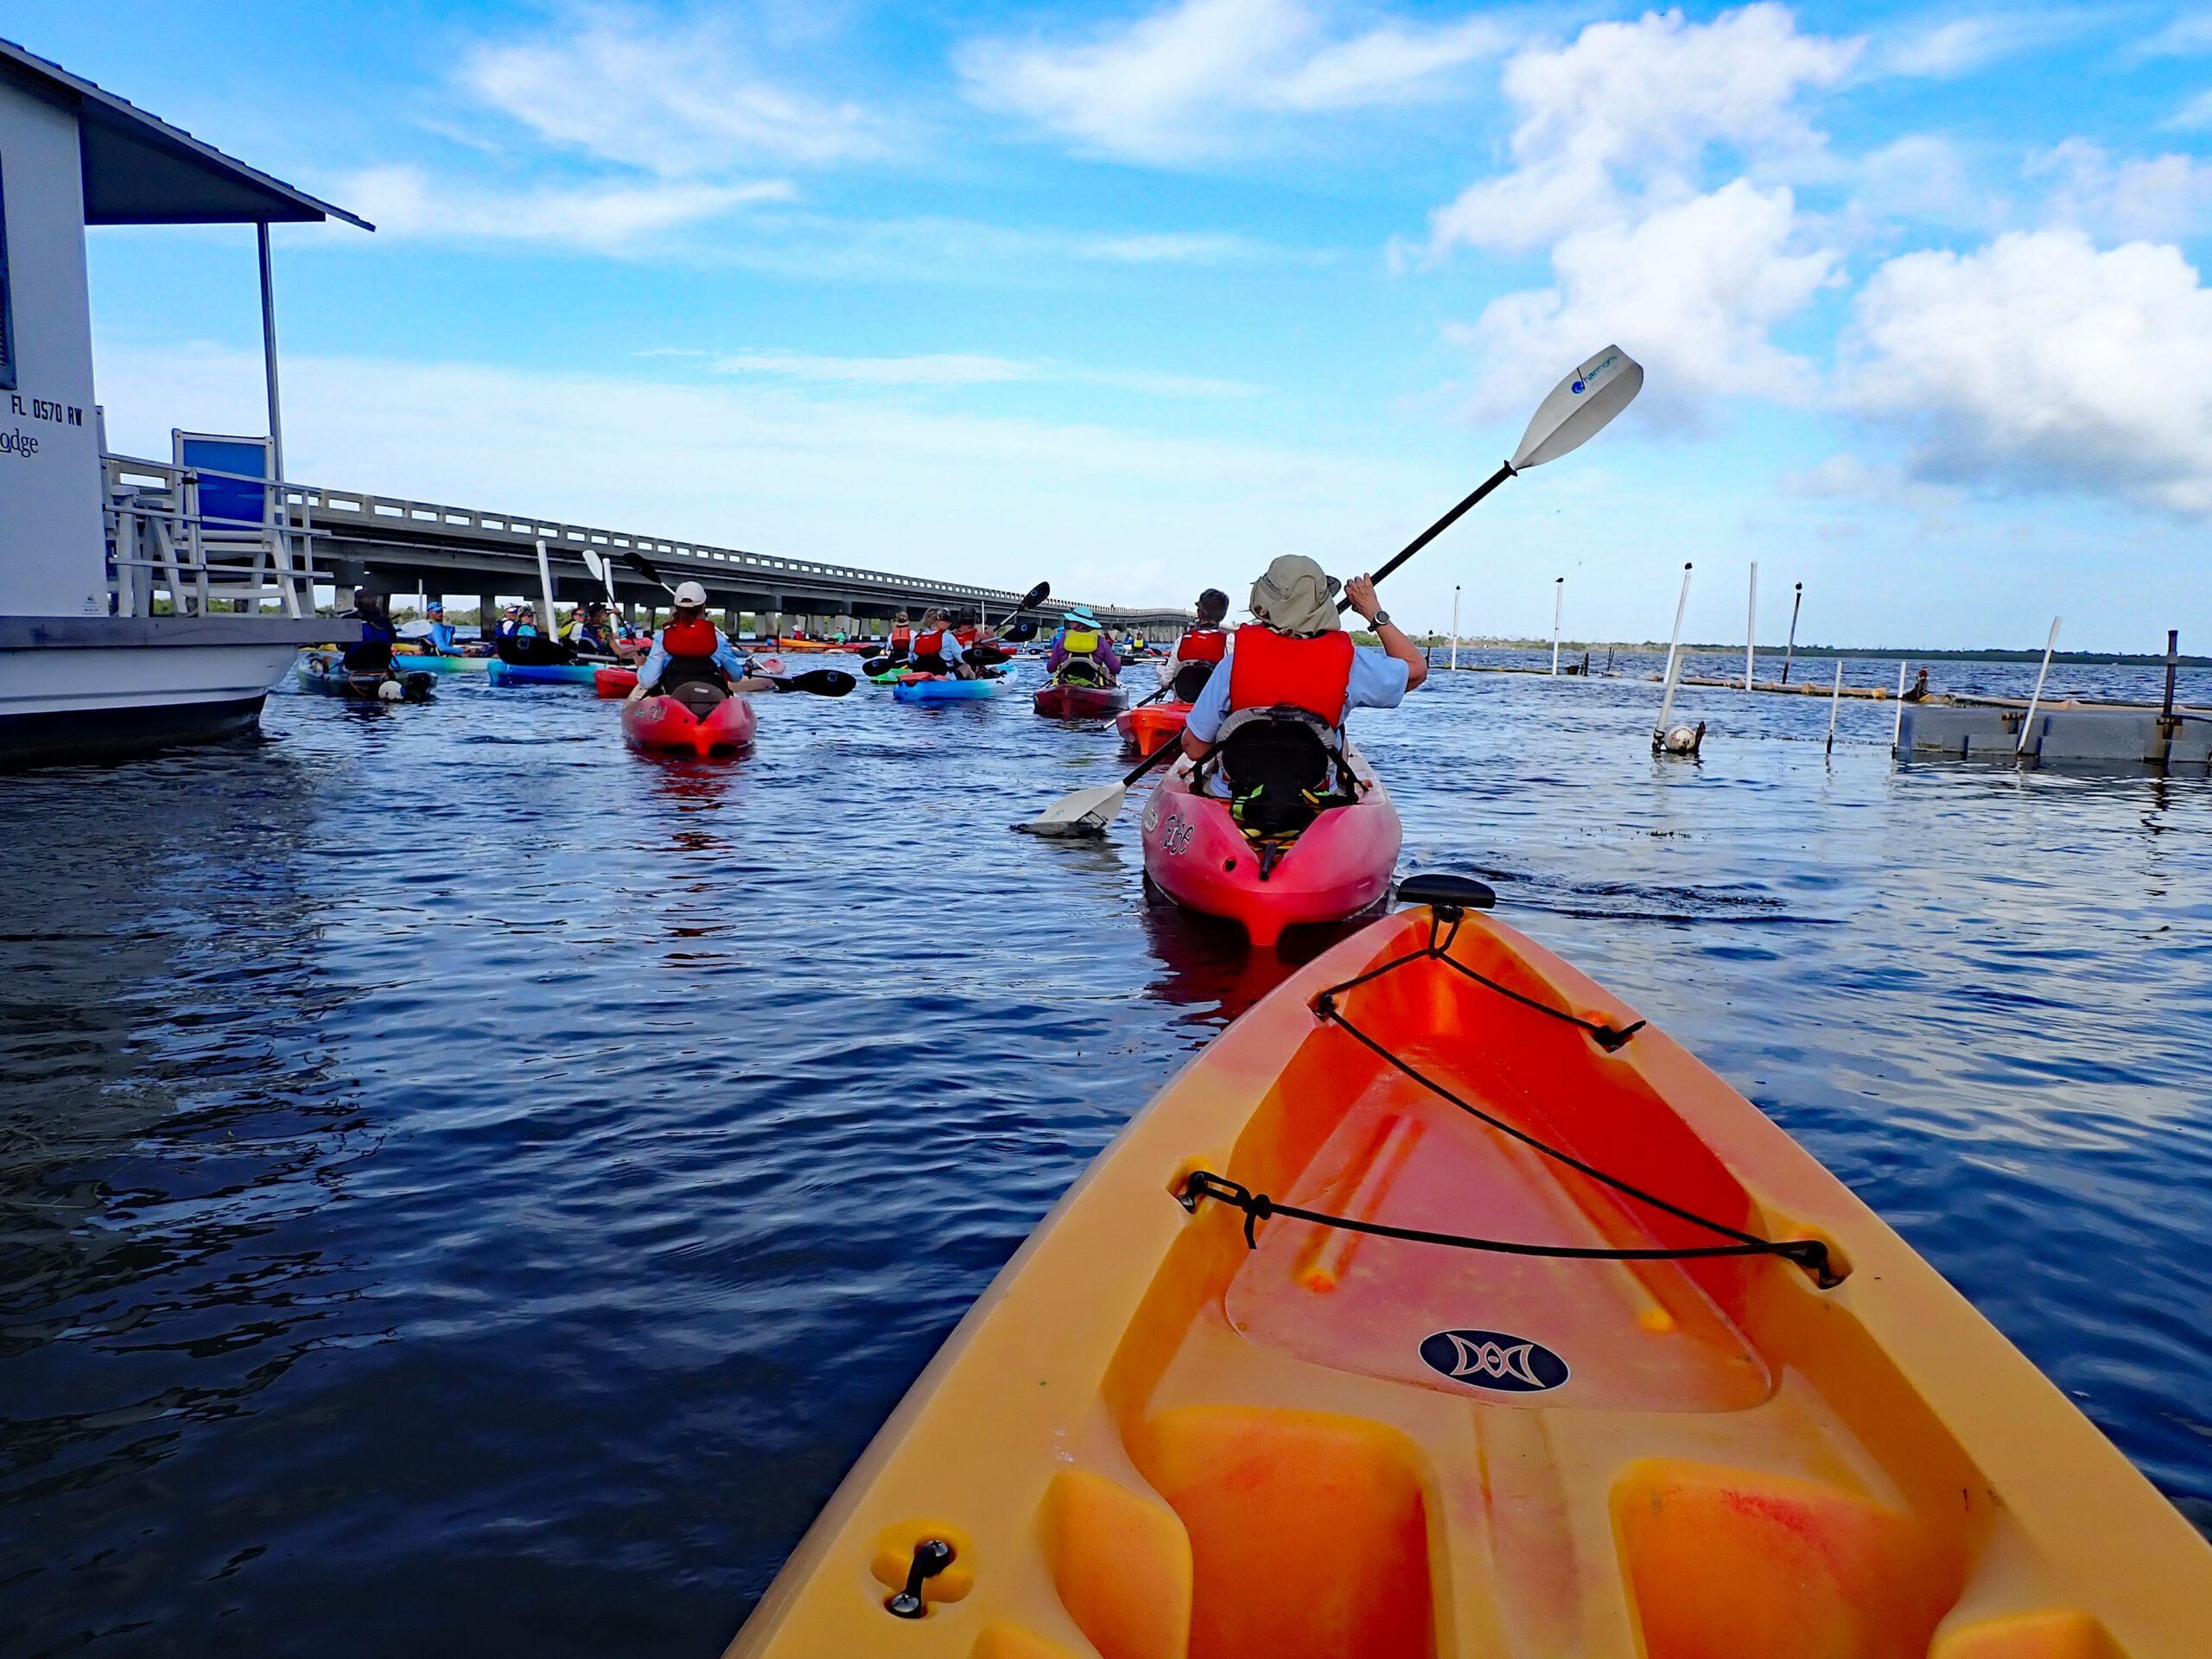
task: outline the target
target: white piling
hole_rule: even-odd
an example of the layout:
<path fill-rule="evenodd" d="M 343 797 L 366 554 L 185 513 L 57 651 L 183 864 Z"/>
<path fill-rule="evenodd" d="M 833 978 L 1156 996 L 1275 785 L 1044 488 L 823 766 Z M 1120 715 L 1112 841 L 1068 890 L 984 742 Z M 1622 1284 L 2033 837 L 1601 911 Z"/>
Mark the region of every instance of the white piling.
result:
<path fill-rule="evenodd" d="M 1745 680 L 1745 689 L 1747 692 L 1752 690 L 1756 643 L 1758 565 L 1755 560 L 1750 563 L 1750 578 Z"/>
<path fill-rule="evenodd" d="M 1555 578 L 1554 626 L 1552 650 L 1551 677 L 1558 677 L 1561 626 L 1563 610 L 1563 592 L 1564 576 Z"/>
<path fill-rule="evenodd" d="M 1676 686 L 1680 656 L 1680 642 L 1693 566 L 1686 561 L 1683 578 L 1664 675 L 1662 702 L 1658 722 L 1653 734 L 1653 751 L 1657 753 L 1662 747 Z"/>
<path fill-rule="evenodd" d="M 557 637 L 557 617 L 555 611 L 555 595 L 545 543 L 541 539 L 535 543 L 544 610 L 540 621 L 540 637 L 550 639 Z"/>
<path fill-rule="evenodd" d="M 1897 705 L 1893 726 L 1892 754 L 1897 753 L 1901 738 L 1901 731 L 1904 711 L 1904 695 L 1906 689 L 1909 663 L 1901 660 L 1897 692 Z"/>
<path fill-rule="evenodd" d="M 2063 618 L 2055 615 L 2050 632 L 2038 675 L 2021 728 L 2016 755 L 2024 754 L 2029 734 L 2033 724 L 2060 629 Z"/>
<path fill-rule="evenodd" d="M 1830 720 L 1828 725 L 1825 753 L 1832 754 L 1839 713 L 1844 663 L 1842 658 L 1838 658 L 1835 663 L 1834 685 L 1832 691 Z"/>
<path fill-rule="evenodd" d="M 1459 665 L 1458 659 L 1460 632 L 1460 613 L 1459 610 L 1460 593 L 1459 586 L 1455 583 L 1452 613 L 1450 667 L 1456 671 Z"/>

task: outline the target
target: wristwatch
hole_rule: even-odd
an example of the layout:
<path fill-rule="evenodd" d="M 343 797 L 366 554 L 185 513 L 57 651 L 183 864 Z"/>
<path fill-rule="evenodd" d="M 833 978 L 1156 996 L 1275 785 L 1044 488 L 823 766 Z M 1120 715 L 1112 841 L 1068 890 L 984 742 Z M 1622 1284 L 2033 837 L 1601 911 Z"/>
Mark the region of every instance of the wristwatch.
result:
<path fill-rule="evenodd" d="M 1392 620 L 1389 612 L 1385 609 L 1379 609 L 1370 618 L 1370 625 L 1377 631 L 1383 627 L 1390 625 Z"/>

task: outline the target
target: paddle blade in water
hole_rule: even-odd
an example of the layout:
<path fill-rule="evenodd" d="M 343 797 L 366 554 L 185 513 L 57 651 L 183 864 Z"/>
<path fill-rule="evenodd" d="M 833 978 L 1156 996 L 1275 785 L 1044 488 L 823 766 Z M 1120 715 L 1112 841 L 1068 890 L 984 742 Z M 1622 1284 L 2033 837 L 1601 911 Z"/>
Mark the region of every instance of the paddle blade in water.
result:
<path fill-rule="evenodd" d="M 1014 826 L 1018 831 L 1045 836 L 1075 836 L 1103 834 L 1121 809 L 1127 794 L 1127 785 L 1118 783 L 1082 789 L 1060 798 L 1033 820 Z"/>
<path fill-rule="evenodd" d="M 778 682 L 779 690 L 785 692 L 798 691 L 834 697 L 845 696 L 855 689 L 857 683 L 854 676 L 843 671 L 824 669 L 810 671 Z"/>
<path fill-rule="evenodd" d="M 1599 353 L 1561 381 L 1545 399 L 1532 418 L 1510 464 L 1517 471 L 1541 465 L 1572 451 L 1591 438 L 1632 401 L 1640 390 L 1645 375 L 1642 366 L 1615 345 Z"/>

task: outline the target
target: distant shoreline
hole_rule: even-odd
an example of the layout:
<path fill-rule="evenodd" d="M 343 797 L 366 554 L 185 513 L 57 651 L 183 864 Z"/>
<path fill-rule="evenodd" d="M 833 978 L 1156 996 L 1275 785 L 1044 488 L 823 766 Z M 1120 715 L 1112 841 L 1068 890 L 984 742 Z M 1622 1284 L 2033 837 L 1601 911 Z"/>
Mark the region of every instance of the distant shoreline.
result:
<path fill-rule="evenodd" d="M 2038 650 L 1981 649 L 1905 649 L 1885 647 L 1848 648 L 1798 645 L 1794 656 L 1808 658 L 1886 659 L 1891 661 L 2039 663 L 2044 654 Z M 2060 652 L 2052 654 L 2054 665 L 2164 667 L 2167 660 L 2163 654 Z M 1616 651 L 1663 655 L 1669 648 L 1664 642 L 1591 642 L 1562 640 L 1559 645 L 1562 660 L 1571 656 L 1579 660 L 1585 652 Z M 1550 651 L 1551 640 L 1461 638 L 1461 649 Z M 1708 655 L 1742 654 L 1742 642 L 1729 644 L 1692 643 L 1683 645 L 1684 652 Z M 2183 654 L 2176 658 L 2178 668 L 2212 668 L 2212 657 Z M 1757 652 L 1761 659 L 1784 655 L 1785 646 L 1760 645 Z M 1427 642 L 1433 649 L 1449 649 L 1449 636 L 1433 636 Z"/>

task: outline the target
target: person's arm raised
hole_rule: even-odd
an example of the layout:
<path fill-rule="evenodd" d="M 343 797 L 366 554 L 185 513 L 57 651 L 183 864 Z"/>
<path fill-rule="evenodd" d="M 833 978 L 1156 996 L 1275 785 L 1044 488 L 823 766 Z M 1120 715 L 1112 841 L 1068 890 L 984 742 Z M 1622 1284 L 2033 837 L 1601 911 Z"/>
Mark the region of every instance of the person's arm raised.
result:
<path fill-rule="evenodd" d="M 1424 654 L 1394 621 L 1376 622 L 1382 610 L 1372 578 L 1363 574 L 1347 582 L 1344 591 L 1352 608 L 1374 627 L 1386 653 L 1406 665 L 1408 672 L 1407 690 L 1417 688 L 1427 677 L 1427 664 Z"/>

